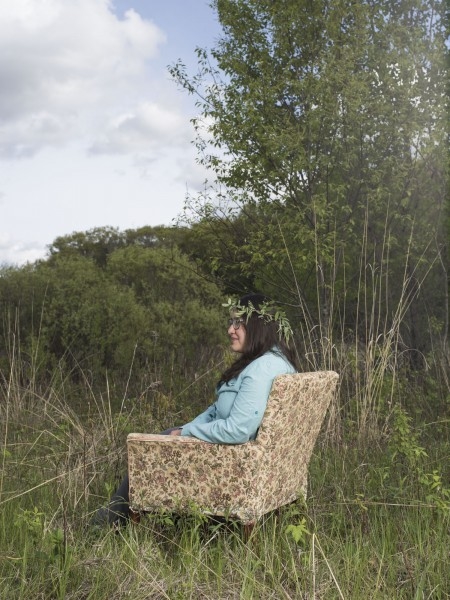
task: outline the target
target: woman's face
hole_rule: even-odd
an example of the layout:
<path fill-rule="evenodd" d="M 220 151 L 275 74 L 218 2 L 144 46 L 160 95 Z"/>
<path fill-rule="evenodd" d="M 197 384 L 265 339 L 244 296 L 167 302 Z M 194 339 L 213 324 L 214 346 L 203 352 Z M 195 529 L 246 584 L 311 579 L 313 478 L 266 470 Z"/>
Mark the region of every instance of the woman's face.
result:
<path fill-rule="evenodd" d="M 244 320 L 239 317 L 237 317 L 235 313 L 230 313 L 230 321 L 232 321 L 229 326 L 228 330 L 228 334 L 230 337 L 230 346 L 231 350 L 241 353 L 244 351 L 246 335 L 246 331 L 244 323 Z"/>

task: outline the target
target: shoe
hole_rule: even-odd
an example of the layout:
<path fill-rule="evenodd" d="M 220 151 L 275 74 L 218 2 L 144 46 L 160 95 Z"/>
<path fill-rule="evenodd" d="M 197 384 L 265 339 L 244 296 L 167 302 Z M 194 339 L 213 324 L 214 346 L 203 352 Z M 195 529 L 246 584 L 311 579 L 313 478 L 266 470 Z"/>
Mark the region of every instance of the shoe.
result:
<path fill-rule="evenodd" d="M 109 509 L 106 507 L 101 507 L 96 511 L 92 517 L 89 522 L 89 527 L 95 528 L 99 529 L 108 527 L 110 525 L 109 518 Z"/>

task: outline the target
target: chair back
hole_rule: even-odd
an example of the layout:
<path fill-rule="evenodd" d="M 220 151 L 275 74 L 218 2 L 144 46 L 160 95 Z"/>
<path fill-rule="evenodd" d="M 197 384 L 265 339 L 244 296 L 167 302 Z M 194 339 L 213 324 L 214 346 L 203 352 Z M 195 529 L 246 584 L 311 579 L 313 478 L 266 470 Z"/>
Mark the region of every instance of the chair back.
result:
<path fill-rule="evenodd" d="M 296 498 L 299 494 L 299 489 L 306 493 L 307 474 L 310 458 L 328 407 L 335 391 L 338 375 L 332 371 L 319 371 L 321 372 L 301 373 L 279 376 L 274 380 L 265 414 L 256 441 L 264 448 L 261 470 L 261 487 L 266 489 L 267 497 L 276 496 L 275 504 L 287 503 L 289 497 Z"/>

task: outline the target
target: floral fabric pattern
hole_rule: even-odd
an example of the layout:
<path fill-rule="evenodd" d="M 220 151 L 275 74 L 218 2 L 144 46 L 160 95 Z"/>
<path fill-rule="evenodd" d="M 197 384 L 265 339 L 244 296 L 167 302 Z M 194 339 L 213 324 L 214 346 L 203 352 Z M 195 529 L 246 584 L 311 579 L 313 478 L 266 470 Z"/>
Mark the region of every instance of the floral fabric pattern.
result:
<path fill-rule="evenodd" d="M 189 437 L 133 433 L 128 435 L 128 466 L 130 481 L 130 505 L 132 510 L 141 512 L 165 509 L 169 511 L 188 511 L 194 507 L 208 514 L 225 516 L 241 520 L 244 524 L 253 523 L 264 514 L 278 507 L 291 502 L 302 494 L 306 495 L 308 465 L 322 423 L 336 387 L 338 375 L 331 371 L 283 375 L 276 377 L 273 383 L 265 413 L 256 440 L 238 445 L 213 444 Z"/>

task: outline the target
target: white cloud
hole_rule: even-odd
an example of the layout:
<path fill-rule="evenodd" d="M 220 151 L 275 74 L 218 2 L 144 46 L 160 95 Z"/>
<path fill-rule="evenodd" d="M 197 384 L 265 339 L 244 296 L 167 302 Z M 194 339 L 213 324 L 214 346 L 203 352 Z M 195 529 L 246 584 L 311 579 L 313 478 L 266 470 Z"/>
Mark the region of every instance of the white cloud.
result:
<path fill-rule="evenodd" d="M 104 124 L 105 115 L 115 115 L 139 101 L 139 97 L 149 61 L 157 56 L 159 46 L 166 40 L 163 32 L 149 20 L 145 20 L 133 10 L 128 10 L 122 20 L 118 19 L 107 0 L 2 0 L 0 7 L 0 87 L 2 91 L 0 98 L 0 156 L 13 158 L 33 155 L 43 147 L 62 144 L 86 135 Z"/>
<path fill-rule="evenodd" d="M 193 102 L 170 81 L 165 66 L 201 42 L 203 34 L 211 30 L 211 20 L 203 21 L 202 3 L 175 1 L 155 3 L 141 0 L 133 5 L 165 25 L 168 33 L 168 44 L 163 30 L 131 8 L 133 0 L 0 0 L 0 263 L 22 264 L 43 257 L 47 247 L 57 236 L 109 225 L 123 229 L 171 222 L 182 208 L 186 191 L 201 188 L 206 175 L 203 168 L 195 163 L 195 150 L 189 142 L 193 135 L 189 120 L 195 110 Z M 174 3 L 181 9 L 174 13 Z"/>
<path fill-rule="evenodd" d="M 153 102 L 140 104 L 133 112 L 127 112 L 112 119 L 108 124 L 103 138 L 95 141 L 91 147 L 91 152 L 95 154 L 106 154 L 145 152 L 161 153 L 161 145 L 165 147 L 187 143 L 191 134 L 186 120 L 178 111 L 160 106 Z"/>
<path fill-rule="evenodd" d="M 46 246 L 37 242 L 24 242 L 5 236 L 0 236 L 0 268 L 5 265 L 21 265 L 27 263 L 27 262 L 32 263 L 39 259 L 44 258 L 47 254 L 48 250 Z"/>

